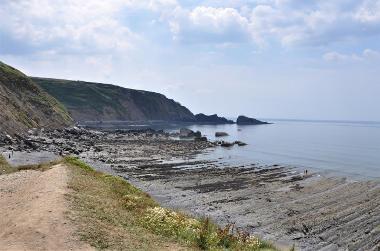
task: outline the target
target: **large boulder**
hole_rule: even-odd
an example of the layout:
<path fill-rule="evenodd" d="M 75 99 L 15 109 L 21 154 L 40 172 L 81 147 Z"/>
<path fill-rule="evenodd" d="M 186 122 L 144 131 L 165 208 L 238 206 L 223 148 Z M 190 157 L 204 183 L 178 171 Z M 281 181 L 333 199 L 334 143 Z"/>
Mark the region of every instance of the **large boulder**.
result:
<path fill-rule="evenodd" d="M 240 115 L 237 119 L 236 123 L 239 125 L 256 125 L 265 124 L 269 124 L 268 122 L 264 122 L 256 119 L 247 117 L 242 115 Z"/>
<path fill-rule="evenodd" d="M 207 137 L 203 136 L 199 137 L 197 137 L 193 140 L 198 141 L 207 142 L 208 141 Z"/>
<path fill-rule="evenodd" d="M 233 143 L 239 146 L 245 146 L 248 145 L 244 142 L 240 141 L 236 141 Z"/>
<path fill-rule="evenodd" d="M 234 143 L 223 141 L 222 141 L 220 145 L 223 147 L 230 147 L 234 146 Z"/>
<path fill-rule="evenodd" d="M 182 138 L 201 138 L 202 136 L 201 132 L 199 131 L 197 131 L 195 132 L 187 128 L 181 128 L 180 130 L 179 137 Z"/>
<path fill-rule="evenodd" d="M 229 134 L 225 132 L 216 132 L 215 135 L 215 137 L 222 137 L 229 136 Z"/>
<path fill-rule="evenodd" d="M 190 137 L 190 134 L 191 136 L 194 132 L 191 130 L 187 128 L 181 128 L 180 130 L 179 137 L 184 137 L 182 138 Z"/>

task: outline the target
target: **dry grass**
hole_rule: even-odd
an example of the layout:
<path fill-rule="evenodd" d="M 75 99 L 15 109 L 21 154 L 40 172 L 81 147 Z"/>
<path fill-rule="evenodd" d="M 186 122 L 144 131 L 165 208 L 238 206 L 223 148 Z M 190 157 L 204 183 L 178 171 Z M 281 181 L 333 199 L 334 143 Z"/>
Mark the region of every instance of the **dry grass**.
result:
<path fill-rule="evenodd" d="M 4 157 L 0 154 L 0 175 L 5 174 L 11 173 L 14 172 L 14 168 L 11 167 L 7 162 Z"/>
<path fill-rule="evenodd" d="M 68 217 L 72 218 L 78 227 L 78 233 L 82 240 L 99 249 L 126 250 L 188 250 L 190 247 L 178 244 L 172 239 L 154 234 L 139 223 L 141 218 L 144 213 L 145 208 L 157 206 L 157 204 L 147 195 L 120 178 L 104 174 L 93 170 L 82 162 L 72 158 L 66 158 L 66 162 L 69 166 L 71 171 L 71 175 L 69 183 L 69 187 L 72 191 L 69 197 L 72 207 L 72 211 Z"/>
<path fill-rule="evenodd" d="M 234 231 L 232 224 L 223 229 L 212 223 L 209 219 L 197 220 L 178 212 L 162 208 L 145 193 L 136 188 L 121 178 L 108 175 L 95 171 L 84 163 L 69 156 L 65 161 L 71 168 L 71 176 L 69 184 L 72 192 L 69 196 L 72 206 L 70 217 L 77 223 L 79 235 L 82 239 L 99 249 L 134 250 L 220 250 L 276 250 L 273 246 L 245 233 Z"/>

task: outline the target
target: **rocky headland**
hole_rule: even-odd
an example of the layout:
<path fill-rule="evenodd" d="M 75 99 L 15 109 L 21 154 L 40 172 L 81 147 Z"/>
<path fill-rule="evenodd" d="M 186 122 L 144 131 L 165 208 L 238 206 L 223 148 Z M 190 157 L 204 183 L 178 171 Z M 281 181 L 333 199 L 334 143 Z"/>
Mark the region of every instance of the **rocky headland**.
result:
<path fill-rule="evenodd" d="M 257 125 L 266 124 L 270 124 L 270 123 L 262 121 L 252 118 L 247 117 L 243 115 L 239 115 L 237 119 L 236 124 L 241 125 Z"/>
<path fill-rule="evenodd" d="M 195 120 L 194 122 L 201 124 L 233 124 L 234 122 L 223 117 L 220 117 L 216 114 L 210 115 L 206 115 L 202 113 L 195 115 Z"/>

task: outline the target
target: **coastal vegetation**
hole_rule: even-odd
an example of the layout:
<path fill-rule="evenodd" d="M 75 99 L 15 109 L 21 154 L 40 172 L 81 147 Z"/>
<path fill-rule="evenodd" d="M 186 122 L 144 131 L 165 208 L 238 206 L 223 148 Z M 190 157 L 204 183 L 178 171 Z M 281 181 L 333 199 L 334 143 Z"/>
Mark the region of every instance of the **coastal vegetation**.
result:
<path fill-rule="evenodd" d="M 0 175 L 5 174 L 11 173 L 13 171 L 11 166 L 10 166 L 2 155 L 0 155 Z"/>
<path fill-rule="evenodd" d="M 11 134 L 24 132 L 29 129 L 35 127 L 58 128 L 71 125 L 73 121 L 64 106 L 34 83 L 30 78 L 21 72 L 14 68 L 1 62 L 0 63 L 0 129 L 0 133 L 6 133 Z"/>
<path fill-rule="evenodd" d="M 45 78 L 38 78 L 32 77 L 33 81 L 39 85 L 43 89 L 62 103 L 69 111 L 73 118 L 77 121 L 145 121 L 152 120 L 175 121 L 192 121 L 194 117 L 190 110 L 173 100 L 166 97 L 162 94 L 148 91 L 130 89 L 114 85 L 88 82 Z"/>
<path fill-rule="evenodd" d="M 130 184 L 123 179 L 96 171 L 83 162 L 73 157 L 66 157 L 64 161 L 70 167 L 71 175 L 69 185 L 72 190 L 69 198 L 72 203 L 72 211 L 70 215 L 78 225 L 80 235 L 83 240 L 100 249 L 116 249 L 120 250 L 133 249 L 145 250 L 155 248 L 171 247 L 176 249 L 205 250 L 276 250 L 272 245 L 246 233 L 234 229 L 233 225 L 228 225 L 222 229 L 208 219 L 195 219 L 185 214 L 161 207 L 148 195 Z"/>

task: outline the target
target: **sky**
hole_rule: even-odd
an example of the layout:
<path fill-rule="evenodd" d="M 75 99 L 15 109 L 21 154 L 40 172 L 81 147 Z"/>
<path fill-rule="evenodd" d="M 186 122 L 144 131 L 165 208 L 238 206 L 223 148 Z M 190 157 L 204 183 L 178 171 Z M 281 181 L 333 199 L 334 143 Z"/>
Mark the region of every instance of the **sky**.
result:
<path fill-rule="evenodd" d="M 186 106 L 194 113 L 218 114 L 223 116 L 232 117 L 242 114 L 259 118 L 317 119 L 380 121 L 380 0 L 245 0 L 81 0 L 0 0 L 0 60 L 17 68 L 31 76 L 49 77 L 110 83 L 125 87 L 160 92 Z"/>

